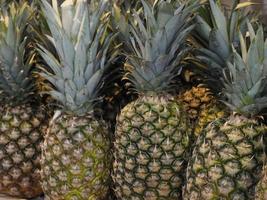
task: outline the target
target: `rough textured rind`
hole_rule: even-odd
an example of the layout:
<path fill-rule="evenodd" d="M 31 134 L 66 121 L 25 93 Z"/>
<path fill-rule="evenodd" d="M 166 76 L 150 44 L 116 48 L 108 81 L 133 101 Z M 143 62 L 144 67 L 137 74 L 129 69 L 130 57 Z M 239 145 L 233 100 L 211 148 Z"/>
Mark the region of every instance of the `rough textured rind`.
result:
<path fill-rule="evenodd" d="M 48 200 L 70 200 L 74 199 L 85 200 L 96 200 L 103 199 L 106 197 L 110 181 L 111 160 L 109 130 L 108 126 L 104 121 L 95 119 L 89 116 L 74 117 L 69 115 L 61 115 L 58 119 L 51 121 L 49 129 L 45 139 L 42 151 L 41 173 L 42 179 L 42 186 Z"/>
<path fill-rule="evenodd" d="M 194 128 L 194 134 L 197 138 L 198 137 L 206 126 L 211 122 L 217 119 L 218 119 L 229 116 L 229 112 L 227 107 L 222 105 L 218 102 L 214 100 L 213 102 L 203 107 L 199 113 L 197 121 Z"/>
<path fill-rule="evenodd" d="M 185 172 L 186 162 L 190 139 L 191 132 L 189 126 L 189 122 L 185 114 L 178 103 L 165 97 L 144 96 L 124 107 L 117 119 L 115 146 L 114 152 L 115 160 L 113 167 L 113 179 L 115 183 L 115 191 L 116 195 L 119 199 L 152 200 L 161 199 L 176 200 L 181 198 L 181 189 Z"/>
<path fill-rule="evenodd" d="M 203 108 L 210 104 L 213 104 L 215 100 L 214 96 L 212 95 L 209 89 L 203 86 L 195 86 L 197 87 L 193 87 L 180 95 L 179 94 L 178 100 L 180 100 L 182 102 L 185 109 L 188 113 L 189 118 L 193 121 L 197 120 L 199 114 Z"/>
<path fill-rule="evenodd" d="M 216 199 L 225 200 L 247 200 L 254 199 L 256 185 L 259 180 L 264 159 L 264 152 L 263 135 L 267 132 L 267 127 L 254 120 L 238 116 L 231 116 L 228 120 L 222 119 L 210 123 L 200 136 L 197 141 L 191 160 L 189 163 L 187 171 L 187 183 L 184 192 L 184 200 L 197 200 L 201 199 L 212 200 Z"/>
<path fill-rule="evenodd" d="M 266 200 L 267 198 L 267 168 L 266 166 L 263 168 L 262 175 L 261 179 L 257 185 L 256 190 L 256 196 L 255 200 Z"/>
<path fill-rule="evenodd" d="M 218 119 L 219 118 L 226 117 L 228 114 L 226 107 L 219 103 L 216 99 L 212 94 L 209 89 L 201 85 L 198 86 L 194 87 L 193 87 L 189 90 L 180 95 L 179 94 L 178 100 L 182 102 L 185 109 L 191 121 L 192 126 L 194 127 L 194 133 L 197 138 L 199 135 L 206 126 L 207 125 L 214 120 Z"/>
<path fill-rule="evenodd" d="M 41 195 L 42 193 L 41 185 L 39 184 L 40 178 L 39 170 L 40 170 L 41 143 L 47 126 L 45 116 L 41 110 L 42 109 L 34 111 L 28 104 L 23 106 L 11 107 L 6 106 L 1 108 L 0 125 L 0 193 L 21 198 L 32 198 Z"/>

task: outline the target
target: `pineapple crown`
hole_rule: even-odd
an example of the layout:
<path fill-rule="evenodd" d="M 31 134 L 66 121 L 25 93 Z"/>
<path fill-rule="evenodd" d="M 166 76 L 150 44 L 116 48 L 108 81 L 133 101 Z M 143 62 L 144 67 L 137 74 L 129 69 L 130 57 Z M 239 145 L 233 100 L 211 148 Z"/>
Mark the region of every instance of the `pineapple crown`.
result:
<path fill-rule="evenodd" d="M 246 39 L 240 34 L 241 53 L 238 53 L 233 46 L 233 60 L 228 62 L 227 67 L 224 71 L 224 87 L 223 94 L 227 97 L 227 101 L 224 103 L 233 111 L 246 116 L 254 116 L 260 113 L 263 108 L 267 107 L 267 95 L 265 90 L 267 83 L 267 40 L 264 42 L 264 36 L 263 27 L 259 26 L 256 33 L 250 22 L 247 22 L 248 26 L 250 44 L 247 50 Z"/>
<path fill-rule="evenodd" d="M 113 0 L 114 3 L 118 6 L 125 11 L 127 11 L 133 8 L 137 8 L 135 7 L 138 6 L 140 2 L 140 0 L 131 1 L 127 0 Z"/>
<path fill-rule="evenodd" d="M 215 0 L 209 0 L 209 4 L 202 6 L 199 10 L 199 15 L 196 16 L 196 32 L 195 37 L 202 47 L 196 49 L 196 59 L 201 62 L 201 65 L 205 65 L 201 70 L 200 74 L 204 76 L 207 81 L 207 83 L 215 93 L 219 93 L 222 87 L 222 83 L 218 80 L 222 75 L 222 69 L 226 67 L 228 59 L 230 59 L 233 52 L 232 49 L 232 45 L 239 51 L 240 42 L 239 41 L 239 30 L 244 34 L 247 30 L 246 22 L 248 18 L 252 22 L 255 15 L 249 12 L 246 12 L 245 8 L 253 3 L 247 2 L 241 3 L 237 0 L 233 0 L 232 8 L 228 13 L 220 6 L 220 2 L 216 2 Z"/>
<path fill-rule="evenodd" d="M 109 47 L 116 34 L 107 33 L 107 25 L 109 18 L 109 13 L 104 14 L 107 7 L 107 0 L 101 0 L 97 6 L 93 0 L 88 4 L 86 0 L 78 0 L 74 2 L 73 0 L 65 0 L 61 6 L 60 10 L 58 9 L 57 0 L 52 0 L 53 8 L 46 0 L 42 0 L 42 10 L 48 24 L 52 36 L 47 36 L 54 46 L 58 55 L 58 58 L 53 55 L 51 51 L 42 46 L 39 46 L 39 51 L 41 55 L 50 68 L 50 71 L 44 68 L 42 70 L 41 76 L 49 81 L 53 86 L 48 92 L 54 99 L 58 101 L 66 113 L 74 113 L 78 115 L 83 115 L 93 110 L 95 102 L 100 99 L 99 92 L 103 85 L 103 77 L 105 71 L 116 56 L 116 51 L 109 53 Z"/>
<path fill-rule="evenodd" d="M 186 44 L 186 38 L 195 26 L 191 24 L 193 17 L 193 10 L 197 7 L 197 3 L 190 5 L 180 4 L 176 9 L 172 3 L 164 1 L 156 1 L 153 6 L 145 1 L 141 0 L 143 7 L 142 12 L 133 9 L 128 23 L 125 17 L 120 19 L 119 26 L 120 30 L 123 34 L 125 45 L 126 43 L 125 52 L 127 57 L 127 61 L 125 66 L 126 74 L 125 78 L 131 82 L 135 91 L 139 93 L 158 93 L 167 92 L 173 89 L 176 86 L 171 82 L 176 78 L 180 71 L 177 65 L 181 63 L 186 54 L 189 50 L 189 48 Z"/>
<path fill-rule="evenodd" d="M 17 105 L 27 103 L 31 100 L 34 94 L 35 88 L 35 84 L 32 77 L 32 70 L 33 56 L 26 56 L 25 50 L 27 45 L 25 34 L 25 30 L 27 25 L 27 21 L 31 14 L 30 8 L 26 3 L 21 5 L 16 4 L 12 3 L 5 7 L 0 9 L 0 91 L 0 97 L 1 101 L 7 104 L 12 105 Z"/>

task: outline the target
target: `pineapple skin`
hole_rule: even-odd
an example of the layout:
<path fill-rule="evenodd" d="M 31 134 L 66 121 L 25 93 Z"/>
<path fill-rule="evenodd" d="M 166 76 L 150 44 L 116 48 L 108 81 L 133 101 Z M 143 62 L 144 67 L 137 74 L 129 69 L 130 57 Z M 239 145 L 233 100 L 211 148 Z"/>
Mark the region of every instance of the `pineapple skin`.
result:
<path fill-rule="evenodd" d="M 209 124 L 198 139 L 191 159 L 189 162 L 187 170 L 187 183 L 184 192 L 184 200 L 196 200 L 203 199 L 212 200 L 216 199 L 225 200 L 239 199 L 246 200 L 254 199 L 255 195 L 255 186 L 259 180 L 264 159 L 264 149 L 263 136 L 267 130 L 266 126 L 252 119 L 250 119 L 236 115 L 237 116 L 231 116 L 227 119 L 220 119 Z"/>
<path fill-rule="evenodd" d="M 113 180 L 115 184 L 115 193 L 118 199 L 152 200 L 161 199 L 176 200 L 181 198 L 181 189 L 184 178 L 186 163 L 186 159 L 188 152 L 190 141 L 190 135 L 191 133 L 188 119 L 178 103 L 172 99 L 166 97 L 150 96 L 143 96 L 124 107 L 117 119 L 117 123 L 114 149 Z"/>
<path fill-rule="evenodd" d="M 178 100 L 179 100 L 183 103 L 184 107 L 187 112 L 189 117 L 192 121 L 196 121 L 199 115 L 199 114 L 203 108 L 212 103 L 213 103 L 214 99 L 214 98 L 208 88 L 201 86 L 193 86 L 193 87 L 186 91 L 180 95 L 179 94 Z"/>
<path fill-rule="evenodd" d="M 58 118 L 51 122 L 47 133 L 44 140 L 44 144 L 42 150 L 41 168 L 42 186 L 48 200 L 70 200 L 74 199 L 85 200 L 92 200 L 105 199 L 109 189 L 110 179 L 110 173 L 112 164 L 111 155 L 111 147 L 110 138 L 108 137 L 109 131 L 109 125 L 102 120 L 95 119 L 89 115 L 87 116 L 74 116 L 63 114 Z"/>
<path fill-rule="evenodd" d="M 255 200 L 266 200 L 267 198 L 267 169 L 266 165 L 263 169 L 262 174 L 262 176 L 258 184 L 257 183 L 256 192 L 256 196 Z"/>
<path fill-rule="evenodd" d="M 43 135 L 48 125 L 45 114 L 42 109 L 34 109 L 28 105 L 14 106 L 16 107 L 5 106 L 1 108 L 0 125 L 0 193 L 14 197 L 25 198 L 32 198 L 42 194 L 42 189 L 40 183 L 40 174 L 39 172 L 40 168 L 41 146 L 43 139 Z"/>
<path fill-rule="evenodd" d="M 224 117 L 226 117 L 228 114 L 225 107 L 218 103 L 216 99 L 212 94 L 208 88 L 200 85 L 196 86 L 195 86 L 190 89 L 179 95 L 178 100 L 183 104 L 186 111 L 187 112 L 190 119 L 191 123 L 194 128 L 194 133 L 195 137 L 198 137 L 204 128 L 211 122 L 217 119 Z"/>
<path fill-rule="evenodd" d="M 197 138 L 200 135 L 203 130 L 207 125 L 215 120 L 222 118 L 227 118 L 225 117 L 229 116 L 229 112 L 225 105 L 223 106 L 215 100 L 203 107 L 199 113 L 199 115 L 196 123 L 194 129 L 194 134 Z"/>

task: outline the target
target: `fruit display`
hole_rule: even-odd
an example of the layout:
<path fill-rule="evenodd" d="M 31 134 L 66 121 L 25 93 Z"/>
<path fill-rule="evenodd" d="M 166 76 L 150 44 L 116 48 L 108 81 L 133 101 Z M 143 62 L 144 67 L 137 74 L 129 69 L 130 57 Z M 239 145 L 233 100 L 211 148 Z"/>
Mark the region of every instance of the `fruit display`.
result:
<path fill-rule="evenodd" d="M 231 6 L 220 0 L 27 0 L 0 0 L 0 199 L 55 200 L 267 200 L 267 161 L 266 157 L 267 137 L 267 32 L 259 13 L 253 12 L 250 6 L 255 7 L 253 1 L 231 0 Z"/>

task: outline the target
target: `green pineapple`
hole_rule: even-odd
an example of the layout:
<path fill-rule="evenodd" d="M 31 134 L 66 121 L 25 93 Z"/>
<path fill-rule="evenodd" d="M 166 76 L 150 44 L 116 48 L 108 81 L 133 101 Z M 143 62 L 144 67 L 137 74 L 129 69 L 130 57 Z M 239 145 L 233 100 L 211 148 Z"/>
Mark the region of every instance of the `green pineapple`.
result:
<path fill-rule="evenodd" d="M 58 55 L 57 58 L 49 51 L 40 45 L 39 52 L 51 69 L 50 72 L 44 69 L 40 75 L 49 81 L 52 86 L 47 92 L 58 102 L 62 111 L 57 111 L 51 121 L 47 132 L 42 150 L 41 174 L 42 178 L 42 186 L 47 199 L 54 199 L 58 200 L 69 199 L 105 199 L 109 188 L 111 164 L 111 146 L 109 128 L 108 124 L 94 115 L 95 104 L 102 99 L 98 94 L 102 88 L 104 79 L 103 75 L 115 57 L 116 51 L 110 52 L 109 47 L 115 35 L 107 33 L 107 27 L 109 19 L 109 14 L 105 12 L 109 3 L 105 0 L 100 1 L 98 6 L 92 1 L 88 4 L 86 0 L 66 0 L 61 5 L 61 9 L 58 9 L 57 0 L 52 0 L 52 7 L 47 1 L 42 0 L 42 10 L 52 35 L 47 37 L 53 44 Z"/>
<path fill-rule="evenodd" d="M 256 34 L 251 25 L 248 21 L 249 32 L 251 43 L 247 50 L 245 39 L 240 33 L 241 55 L 234 50 L 232 62 L 228 62 L 227 68 L 224 70 L 223 87 L 223 93 L 226 100 L 222 99 L 233 113 L 229 117 L 217 119 L 210 123 L 203 131 L 199 137 L 194 148 L 192 157 L 187 168 L 187 182 L 184 197 L 185 200 L 196 200 L 203 199 L 212 200 L 216 199 L 225 200 L 239 199 L 246 200 L 254 199 L 255 193 L 255 186 L 259 180 L 264 159 L 264 148 L 263 137 L 267 130 L 267 126 L 262 123 L 258 117 L 263 108 L 267 107 L 267 97 L 265 92 L 267 69 L 266 62 L 267 42 L 264 43 L 263 28 L 259 27 Z"/>
<path fill-rule="evenodd" d="M 138 14 L 135 10 L 132 10 L 133 14 L 129 23 L 125 23 L 125 18 L 121 18 L 120 27 L 121 31 L 124 35 L 126 45 L 125 52 L 127 58 L 127 62 L 125 66 L 126 73 L 125 78 L 130 81 L 133 91 L 139 94 L 139 98 L 125 106 L 117 118 L 117 122 L 114 149 L 113 179 L 115 186 L 115 191 L 117 198 L 122 199 L 148 200 L 165 199 L 172 200 L 180 199 L 187 154 L 189 149 L 191 132 L 188 118 L 182 107 L 175 99 L 171 92 L 175 87 L 174 81 L 179 73 L 179 66 L 181 61 L 187 54 L 189 49 L 186 45 L 186 38 L 195 26 L 192 25 L 193 13 L 197 6 L 197 2 L 190 6 L 182 4 L 176 9 L 173 4 L 163 1 L 159 2 L 153 6 L 142 0 L 143 12 Z"/>
<path fill-rule="evenodd" d="M 246 32 L 246 19 L 250 19 L 254 16 L 244 10 L 249 5 L 241 4 L 246 7 L 237 9 L 237 7 L 241 5 L 237 0 L 233 1 L 232 9 L 227 13 L 225 12 L 223 7 L 220 6 L 220 1 L 209 0 L 208 4 L 202 6 L 199 10 L 199 14 L 196 18 L 197 25 L 194 33 L 191 39 L 193 44 L 195 47 L 194 57 L 192 61 L 198 65 L 200 64 L 200 70 L 195 72 L 192 76 L 200 75 L 200 79 L 210 78 L 208 80 L 199 86 L 195 86 L 181 94 L 178 99 L 184 103 L 186 109 L 189 114 L 195 128 L 194 132 L 197 137 L 206 125 L 217 118 L 229 115 L 227 108 L 217 101 L 218 95 L 213 95 L 220 93 L 221 83 L 216 81 L 222 77 L 222 69 L 225 68 L 226 64 L 229 59 L 232 52 L 232 43 L 237 47 L 239 42 L 238 37 L 239 31 Z"/>
<path fill-rule="evenodd" d="M 33 56 L 26 56 L 26 52 L 28 43 L 28 39 L 25 34 L 25 30 L 27 26 L 27 22 L 31 14 L 31 10 L 29 6 L 25 4 L 20 5 L 12 3 L 0 10 L 0 103 L 1 110 L 0 121 L 0 193 L 21 198 L 30 198 L 38 196 L 43 192 L 39 183 L 40 179 L 40 163 L 41 149 L 40 145 L 43 139 L 42 135 L 45 131 L 47 123 L 46 117 L 42 109 L 37 103 L 37 99 L 35 84 L 32 74 L 33 64 Z"/>

